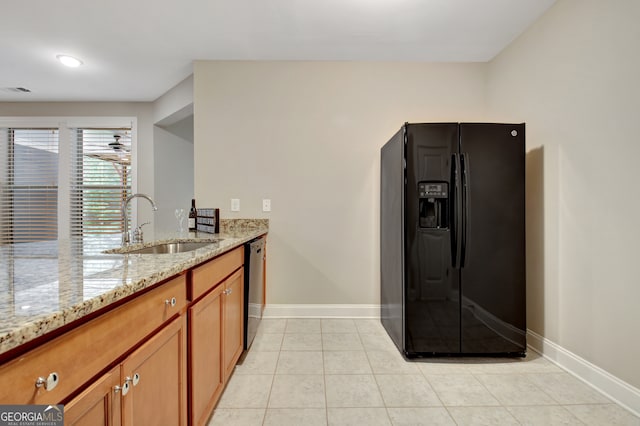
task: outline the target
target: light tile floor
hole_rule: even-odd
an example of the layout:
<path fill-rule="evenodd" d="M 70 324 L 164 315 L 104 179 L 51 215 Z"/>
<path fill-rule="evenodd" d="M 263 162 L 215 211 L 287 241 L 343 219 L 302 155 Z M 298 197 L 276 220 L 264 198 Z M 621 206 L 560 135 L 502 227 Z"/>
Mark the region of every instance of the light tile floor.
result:
<path fill-rule="evenodd" d="M 524 359 L 436 359 L 407 362 L 395 347 L 378 320 L 322 319 L 265 319 L 246 357 L 236 368 L 208 425 L 230 426 L 275 425 L 279 426 L 352 425 L 628 425 L 640 426 L 640 419 L 553 364 L 532 352 Z"/>

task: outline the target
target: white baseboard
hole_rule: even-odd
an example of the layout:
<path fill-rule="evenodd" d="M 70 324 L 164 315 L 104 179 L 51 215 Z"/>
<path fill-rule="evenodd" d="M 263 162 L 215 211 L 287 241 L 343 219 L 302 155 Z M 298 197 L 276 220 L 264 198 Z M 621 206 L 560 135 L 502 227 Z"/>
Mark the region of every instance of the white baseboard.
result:
<path fill-rule="evenodd" d="M 616 377 L 606 371 L 531 330 L 527 330 L 527 341 L 529 347 L 557 365 L 635 414 L 640 417 L 640 390 Z"/>
<path fill-rule="evenodd" d="M 263 314 L 263 318 L 376 318 L 380 319 L 380 305 L 352 304 L 266 304 Z"/>

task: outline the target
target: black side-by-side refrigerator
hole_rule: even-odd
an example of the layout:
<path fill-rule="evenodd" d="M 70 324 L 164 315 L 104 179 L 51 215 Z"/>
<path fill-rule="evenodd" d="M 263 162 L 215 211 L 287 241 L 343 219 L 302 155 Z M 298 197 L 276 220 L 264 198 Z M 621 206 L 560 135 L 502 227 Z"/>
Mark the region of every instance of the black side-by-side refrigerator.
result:
<path fill-rule="evenodd" d="M 525 221 L 525 124 L 463 123 L 406 123 L 381 150 L 381 322 L 399 350 L 407 357 L 427 356 L 490 355 L 524 356 L 526 352 Z"/>

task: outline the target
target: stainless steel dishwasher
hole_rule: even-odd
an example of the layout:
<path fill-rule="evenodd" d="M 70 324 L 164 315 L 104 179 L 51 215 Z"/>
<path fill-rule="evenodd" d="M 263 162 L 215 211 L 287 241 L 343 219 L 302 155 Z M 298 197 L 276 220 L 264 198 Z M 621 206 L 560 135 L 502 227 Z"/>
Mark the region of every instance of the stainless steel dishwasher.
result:
<path fill-rule="evenodd" d="M 245 269 L 244 320 L 244 351 L 249 348 L 256 334 L 261 319 L 264 306 L 264 269 L 265 237 L 259 237 L 246 243 L 245 244 Z"/>

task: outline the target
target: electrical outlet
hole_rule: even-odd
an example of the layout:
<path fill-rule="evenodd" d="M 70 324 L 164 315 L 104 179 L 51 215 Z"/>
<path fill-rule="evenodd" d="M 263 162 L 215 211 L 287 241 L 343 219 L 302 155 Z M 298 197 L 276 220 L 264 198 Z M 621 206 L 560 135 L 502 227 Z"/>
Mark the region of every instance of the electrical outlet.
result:
<path fill-rule="evenodd" d="M 271 200 L 269 199 L 263 199 L 262 202 L 262 211 L 265 212 L 270 212 L 271 210 Z"/>
<path fill-rule="evenodd" d="M 240 211 L 240 200 L 238 199 L 231 199 L 231 210 L 232 212 L 236 212 Z"/>

